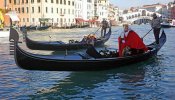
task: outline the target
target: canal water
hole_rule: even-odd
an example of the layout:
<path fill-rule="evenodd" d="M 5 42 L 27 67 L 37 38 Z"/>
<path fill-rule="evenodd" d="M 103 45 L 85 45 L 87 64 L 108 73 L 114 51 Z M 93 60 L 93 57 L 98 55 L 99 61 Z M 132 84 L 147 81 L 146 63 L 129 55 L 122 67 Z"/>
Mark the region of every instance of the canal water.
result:
<path fill-rule="evenodd" d="M 147 61 L 110 70 L 100 71 L 87 72 L 55 71 L 50 72 L 48 71 L 31 71 L 20 69 L 15 63 L 13 55 L 9 55 L 9 47 L 8 38 L 0 38 L 0 100 L 8 100 L 17 99 L 24 100 L 22 99 L 45 100 L 87 100 L 91 99 L 96 100 L 122 100 L 130 99 L 134 100 L 138 99 L 149 100 L 171 100 L 175 99 L 174 94 L 175 96 L 175 52 L 174 54 L 175 48 L 175 28 L 168 28 L 164 29 L 167 36 L 167 41 L 158 53 L 157 57 L 147 60 Z M 74 39 L 81 40 L 83 36 L 89 33 L 94 32 L 99 28 L 85 28 L 83 29 L 76 29 L 57 31 L 47 32 L 43 31 L 39 32 L 30 32 L 29 37 L 35 40 L 46 40 L 50 41 L 55 40 L 61 40 L 65 42 L 70 39 Z M 118 48 L 117 38 L 122 31 L 122 27 L 112 27 L 112 35 L 108 42 L 105 43 L 105 46 L 109 48 Z M 141 37 L 145 35 L 151 28 L 149 25 L 132 25 L 131 28 L 137 32 Z M 153 34 L 151 31 L 144 39 L 145 43 L 148 44 L 154 41 Z M 52 52 L 33 51 L 26 48 L 24 44 L 21 44 L 26 50 L 34 53 L 51 54 L 56 54 Z M 76 51 L 68 51 L 68 53 L 74 52 Z M 95 34 L 100 34 L 99 31 Z"/>

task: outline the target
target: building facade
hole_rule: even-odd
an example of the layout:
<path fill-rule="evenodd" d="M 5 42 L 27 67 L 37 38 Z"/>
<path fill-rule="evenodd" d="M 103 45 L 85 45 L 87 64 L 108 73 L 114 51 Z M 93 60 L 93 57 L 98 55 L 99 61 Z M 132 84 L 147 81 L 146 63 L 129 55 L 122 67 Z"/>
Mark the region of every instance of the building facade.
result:
<path fill-rule="evenodd" d="M 95 20 L 102 21 L 103 18 L 109 19 L 119 19 L 117 18 L 116 18 L 118 14 L 116 14 L 118 10 L 118 8 L 112 8 L 111 6 L 109 10 L 109 0 L 7 0 L 6 3 L 6 7 L 8 10 L 15 11 L 17 12 L 20 19 L 20 20 L 17 24 L 20 26 L 26 25 L 27 26 L 31 25 L 36 26 L 51 25 L 57 27 L 61 27 L 70 26 L 76 24 L 76 18 L 80 18 L 84 20 L 82 21 Z"/>
<path fill-rule="evenodd" d="M 95 12 L 95 18 L 96 16 L 98 20 L 101 21 L 104 19 L 102 18 L 108 19 L 108 15 L 109 13 L 108 9 L 109 5 L 109 0 L 95 0 L 95 5 L 94 3 L 95 8 L 94 6 Z"/>
<path fill-rule="evenodd" d="M 3 28 L 7 26 L 10 26 L 10 20 L 9 16 L 4 15 L 8 12 L 7 6 L 7 2 L 8 4 L 7 0 L 1 0 L 0 6 L 0 10 L 1 16 L 0 17 L 3 19 L 0 19 L 0 27 Z"/>
<path fill-rule="evenodd" d="M 54 26 L 62 27 L 63 26 L 68 26 L 75 23 L 75 14 L 74 16 L 75 7 L 74 9 L 75 4 L 74 0 L 9 0 L 7 4 L 8 9 L 16 11 L 19 15 L 20 21 L 18 24 L 20 26 L 27 25 L 41 25 L 41 26 L 46 24 Z"/>

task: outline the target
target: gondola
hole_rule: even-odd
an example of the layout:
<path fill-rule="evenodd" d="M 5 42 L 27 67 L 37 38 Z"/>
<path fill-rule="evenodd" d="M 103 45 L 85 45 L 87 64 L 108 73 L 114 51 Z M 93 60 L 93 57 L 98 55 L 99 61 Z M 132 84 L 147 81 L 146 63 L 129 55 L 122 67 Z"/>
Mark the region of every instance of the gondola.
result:
<path fill-rule="evenodd" d="M 161 27 L 164 28 L 168 28 L 175 27 L 175 25 L 172 24 L 174 23 L 161 23 Z"/>
<path fill-rule="evenodd" d="M 161 24 L 161 27 L 164 28 L 170 28 L 173 27 L 169 24 Z"/>
<path fill-rule="evenodd" d="M 28 26 L 24 26 L 20 27 L 21 32 L 24 28 L 25 29 L 28 31 L 36 30 L 37 28 L 37 26 L 33 26 L 32 25 Z"/>
<path fill-rule="evenodd" d="M 34 41 L 27 37 L 27 31 L 24 30 L 23 32 L 27 47 L 30 49 L 37 50 L 55 50 L 53 51 L 62 50 L 75 50 L 88 48 L 91 44 L 92 46 L 91 42 L 85 42 L 82 38 L 82 41 L 78 41 L 70 40 L 69 43 L 67 43 L 60 41 Z M 108 41 L 109 37 L 110 39 L 111 33 L 111 28 L 109 28 L 109 30 L 107 34 L 106 33 L 105 37 L 101 37 L 96 39 L 93 44 L 95 46 L 100 46 L 104 45 L 105 42 Z"/>
<path fill-rule="evenodd" d="M 43 30 L 46 30 L 50 28 L 52 26 L 40 26 L 36 28 L 38 29 L 36 30 L 41 30 L 39 31 Z"/>
<path fill-rule="evenodd" d="M 52 71 L 90 71 L 105 70 L 120 67 L 124 65 L 127 65 L 139 62 L 144 61 L 156 55 L 157 53 L 164 44 L 166 41 L 166 36 L 164 32 L 165 31 L 163 31 L 159 40 L 159 45 L 156 45 L 155 42 L 149 45 L 147 45 L 149 49 L 148 51 L 144 53 L 131 56 L 119 57 L 117 57 L 117 54 L 112 56 L 109 53 L 109 56 L 105 56 L 98 52 L 93 46 L 89 47 L 85 53 L 77 53 L 69 55 L 64 56 L 58 55 L 45 55 L 33 54 L 26 51 L 21 48 L 18 44 L 19 37 L 17 32 L 15 29 L 11 29 L 10 32 L 10 40 L 14 40 L 14 57 L 17 65 L 21 68 L 28 70 L 33 70 Z"/>

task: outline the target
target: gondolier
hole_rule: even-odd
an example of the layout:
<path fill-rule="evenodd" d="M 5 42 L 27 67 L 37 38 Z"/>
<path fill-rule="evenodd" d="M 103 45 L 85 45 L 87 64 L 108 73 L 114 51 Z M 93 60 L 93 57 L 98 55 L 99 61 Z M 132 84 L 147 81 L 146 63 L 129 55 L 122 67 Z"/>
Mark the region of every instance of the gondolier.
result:
<path fill-rule="evenodd" d="M 101 23 L 101 37 L 105 37 L 106 33 L 106 29 L 109 27 L 108 23 L 104 17 L 103 20 Z"/>
<path fill-rule="evenodd" d="M 151 16 L 153 16 L 153 18 L 151 22 L 151 26 L 153 30 L 155 39 L 156 40 L 156 44 L 159 44 L 159 37 L 161 26 L 162 21 L 163 22 L 161 18 L 156 15 L 156 13 L 155 13 Z"/>
<path fill-rule="evenodd" d="M 119 37 L 118 39 L 119 43 L 118 41 L 119 45 L 119 56 L 125 56 L 126 54 L 128 55 L 132 55 L 140 53 L 142 53 L 148 50 L 148 49 L 145 44 L 144 44 L 142 40 L 137 33 L 130 29 L 128 25 L 129 24 L 125 24 L 123 25 L 124 29 L 124 33 L 123 31 L 122 33 Z"/>

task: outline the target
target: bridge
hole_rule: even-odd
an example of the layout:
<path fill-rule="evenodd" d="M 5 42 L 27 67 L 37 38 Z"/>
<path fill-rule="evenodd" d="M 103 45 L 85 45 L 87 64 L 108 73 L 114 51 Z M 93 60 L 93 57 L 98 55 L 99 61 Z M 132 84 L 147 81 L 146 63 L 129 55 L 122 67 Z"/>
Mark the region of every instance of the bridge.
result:
<path fill-rule="evenodd" d="M 131 23 L 137 24 L 146 23 L 148 23 L 151 19 L 152 21 L 152 17 L 153 13 L 154 13 L 156 12 L 152 12 L 145 10 L 147 9 L 138 9 L 138 11 L 134 12 L 130 12 L 126 14 L 123 14 L 121 17 L 121 21 L 124 22 L 132 24 Z M 159 16 L 162 16 L 158 13 L 155 13 Z"/>

